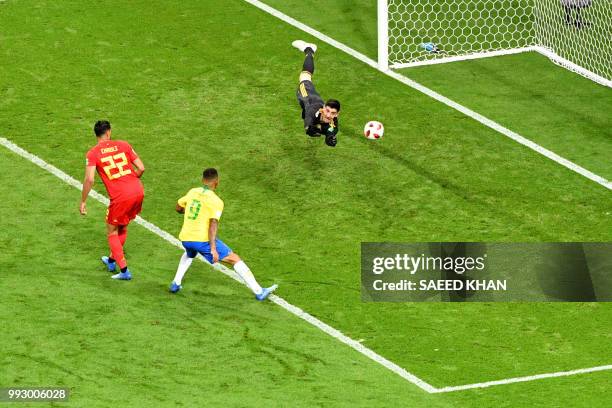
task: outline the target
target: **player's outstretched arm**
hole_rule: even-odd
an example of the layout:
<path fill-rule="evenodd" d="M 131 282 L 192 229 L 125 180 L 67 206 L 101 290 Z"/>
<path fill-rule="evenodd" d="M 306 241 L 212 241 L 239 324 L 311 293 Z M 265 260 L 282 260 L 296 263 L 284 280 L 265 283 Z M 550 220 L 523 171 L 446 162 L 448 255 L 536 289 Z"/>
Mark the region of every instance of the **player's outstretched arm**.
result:
<path fill-rule="evenodd" d="M 179 204 L 177 203 L 175 208 L 178 213 L 183 214 L 185 212 L 185 208 Z"/>
<path fill-rule="evenodd" d="M 87 198 L 91 190 L 94 183 L 95 172 L 96 166 L 86 166 L 84 182 L 83 181 L 82 198 L 81 196 L 80 211 L 81 215 L 87 215 L 86 202 Z"/>
<path fill-rule="evenodd" d="M 135 166 L 136 175 L 140 178 L 144 172 L 145 171 L 145 167 L 141 159 L 140 158 L 136 158 L 133 162 L 134 167 Z"/>

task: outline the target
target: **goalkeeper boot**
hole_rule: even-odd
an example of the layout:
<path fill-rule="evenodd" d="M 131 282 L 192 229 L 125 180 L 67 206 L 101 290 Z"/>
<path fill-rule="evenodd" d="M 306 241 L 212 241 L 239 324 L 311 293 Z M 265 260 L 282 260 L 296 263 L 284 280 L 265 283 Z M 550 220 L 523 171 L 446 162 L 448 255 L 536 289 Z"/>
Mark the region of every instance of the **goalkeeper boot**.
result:
<path fill-rule="evenodd" d="M 302 40 L 296 40 L 292 42 L 292 46 L 298 49 L 303 52 L 306 52 L 307 49 L 310 48 L 314 54 L 316 52 L 317 48 L 316 44 L 310 43 L 308 43 Z"/>
<path fill-rule="evenodd" d="M 263 288 L 261 293 L 256 295 L 255 296 L 258 301 L 263 301 L 268 298 L 270 294 L 272 294 L 278 287 L 277 283 L 275 284 L 270 287 L 266 288 Z"/>
<path fill-rule="evenodd" d="M 109 259 L 111 259 L 107 256 L 103 256 L 102 255 L 101 260 L 106 266 L 109 272 L 114 272 L 116 268 L 116 263 L 114 262 L 110 262 Z"/>
<path fill-rule="evenodd" d="M 121 280 L 131 280 L 132 278 L 132 276 L 129 270 L 126 269 L 126 270 L 127 271 L 118 273 L 119 274 L 112 275 L 112 279 Z"/>
<path fill-rule="evenodd" d="M 181 288 L 182 290 L 182 286 L 178 284 L 173 281 L 170 286 L 169 291 L 172 293 L 177 293 Z"/>

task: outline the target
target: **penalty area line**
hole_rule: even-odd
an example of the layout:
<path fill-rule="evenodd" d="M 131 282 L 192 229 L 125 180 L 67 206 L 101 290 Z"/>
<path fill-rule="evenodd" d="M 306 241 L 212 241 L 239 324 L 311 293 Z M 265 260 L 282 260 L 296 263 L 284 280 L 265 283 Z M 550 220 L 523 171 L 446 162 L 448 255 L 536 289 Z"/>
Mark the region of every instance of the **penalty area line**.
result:
<path fill-rule="evenodd" d="M 599 184 L 612 191 L 612 182 L 547 149 L 492 120 L 450 99 L 399 73 L 391 70 L 379 70 L 377 62 L 342 43 L 285 14 L 274 8 L 258 0 L 242 0 L 255 7 L 283 21 L 340 50 L 392 78 L 428 96 L 449 107 L 458 111 L 501 134 L 565 167 L 570 170 Z"/>
<path fill-rule="evenodd" d="M 395 373 L 428 393 L 434 393 L 437 389 L 396 364 L 390 361 L 363 345 L 296 306 L 291 304 L 279 296 L 273 294 L 268 298 L 272 302 L 327 334 Z M 5 138 L 0 137 L 0 144 L 9 150 L 36 165 L 77 189 L 82 190 L 82 183 L 56 167 L 48 163 L 39 157 L 27 151 Z M 183 249 L 182 243 L 173 235 L 139 216 L 133 221 L 175 246 Z M 245 284 L 235 272 L 219 263 L 212 265 L 202 257 L 198 256 L 201 261 L 239 282 Z M 92 189 L 89 196 L 105 205 L 109 204 L 109 199 Z"/>

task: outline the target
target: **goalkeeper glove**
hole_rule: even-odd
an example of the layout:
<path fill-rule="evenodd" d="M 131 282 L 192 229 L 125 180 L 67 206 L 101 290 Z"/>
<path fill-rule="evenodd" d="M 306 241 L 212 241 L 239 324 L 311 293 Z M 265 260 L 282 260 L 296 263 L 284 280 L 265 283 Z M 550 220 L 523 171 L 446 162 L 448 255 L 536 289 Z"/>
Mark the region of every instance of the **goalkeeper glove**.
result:
<path fill-rule="evenodd" d="M 325 142 L 328 146 L 333 147 L 335 147 L 337 143 L 337 139 L 335 134 L 328 134 L 327 136 L 326 134 Z"/>

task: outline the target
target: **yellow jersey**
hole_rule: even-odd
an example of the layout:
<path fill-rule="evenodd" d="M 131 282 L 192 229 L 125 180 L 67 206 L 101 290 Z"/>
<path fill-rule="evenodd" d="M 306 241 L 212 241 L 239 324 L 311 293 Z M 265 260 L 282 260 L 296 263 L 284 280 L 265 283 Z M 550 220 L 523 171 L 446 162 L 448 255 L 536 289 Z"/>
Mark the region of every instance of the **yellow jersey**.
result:
<path fill-rule="evenodd" d="M 209 242 L 208 234 L 210 218 L 219 220 L 223 211 L 224 205 L 223 201 L 210 189 L 206 186 L 192 189 L 184 196 L 177 201 L 179 205 L 185 208 L 183 225 L 178 238 L 182 241 Z"/>

